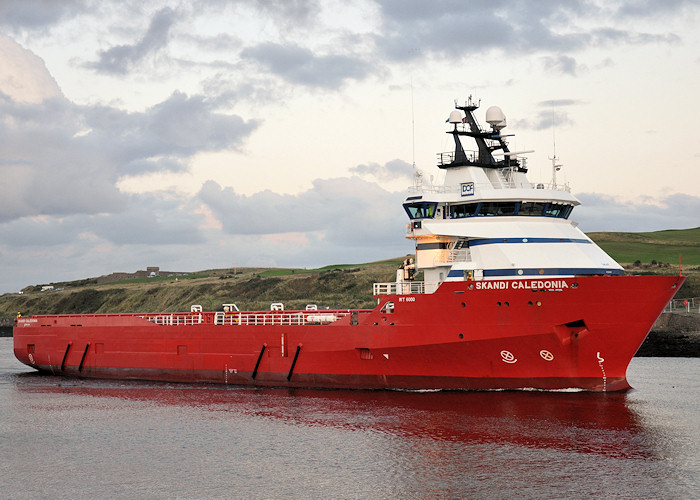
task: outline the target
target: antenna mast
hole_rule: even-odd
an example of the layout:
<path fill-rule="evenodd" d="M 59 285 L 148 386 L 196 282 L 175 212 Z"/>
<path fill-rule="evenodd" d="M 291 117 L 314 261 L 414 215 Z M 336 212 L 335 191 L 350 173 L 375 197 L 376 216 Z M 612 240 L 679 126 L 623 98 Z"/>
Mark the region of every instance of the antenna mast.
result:
<path fill-rule="evenodd" d="M 410 83 L 411 87 L 411 102 L 412 124 L 412 163 L 414 170 L 416 166 L 415 161 L 415 130 L 414 107 L 413 88 L 412 79 L 412 75 L 411 77 Z"/>
<path fill-rule="evenodd" d="M 562 165 L 557 163 L 559 159 L 556 154 L 556 142 L 554 120 L 554 112 L 552 112 L 552 122 L 553 144 L 553 156 L 548 158 L 552 161 L 552 188 L 556 190 L 557 184 L 557 179 L 556 173 L 561 169 Z"/>

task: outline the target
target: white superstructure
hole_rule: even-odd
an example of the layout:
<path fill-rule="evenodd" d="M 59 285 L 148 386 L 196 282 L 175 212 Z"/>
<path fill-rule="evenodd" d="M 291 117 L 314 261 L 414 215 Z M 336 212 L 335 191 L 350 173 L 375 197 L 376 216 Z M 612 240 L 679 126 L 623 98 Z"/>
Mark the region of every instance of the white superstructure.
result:
<path fill-rule="evenodd" d="M 486 120 L 491 126 L 491 131 L 481 130 L 473 113 L 479 106 L 470 98 L 464 106 L 456 105 L 449 119 L 456 151 L 438 154 L 438 166 L 446 172 L 443 186 L 424 185 L 419 173 L 403 205 L 410 219 L 406 236 L 416 242 L 416 268 L 423 271 L 426 288 L 430 282 L 436 286 L 443 281 L 567 277 L 579 275 L 602 275 L 623 274 L 622 268 L 569 220 L 573 208 L 580 204 L 567 185 L 556 185 L 556 156 L 553 160 L 553 182 L 548 184 L 529 183 L 523 152 L 510 152 L 501 131 L 507 123 L 500 108 L 492 107 L 486 111 Z M 462 137 L 471 137 L 476 143 L 477 151 L 464 150 Z"/>

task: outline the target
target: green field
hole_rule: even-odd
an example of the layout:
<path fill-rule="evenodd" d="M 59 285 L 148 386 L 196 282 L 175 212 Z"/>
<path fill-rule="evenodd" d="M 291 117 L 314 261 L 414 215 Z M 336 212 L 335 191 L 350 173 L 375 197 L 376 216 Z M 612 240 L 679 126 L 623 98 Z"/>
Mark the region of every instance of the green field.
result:
<path fill-rule="evenodd" d="M 290 268 L 275 268 L 266 270 L 257 274 L 261 277 L 286 276 L 305 274 L 313 274 L 331 271 L 341 270 L 346 271 L 355 271 L 362 267 L 376 265 L 386 265 L 386 264 L 398 266 L 402 262 L 403 258 L 391 259 L 365 264 L 349 264 L 331 265 L 313 269 Z"/>
<path fill-rule="evenodd" d="M 617 232 L 601 233 L 593 233 L 587 234 L 612 257 L 618 262 L 631 264 L 637 261 L 643 264 L 662 263 L 677 267 L 680 254 L 683 267 L 690 266 L 700 266 L 700 228 L 680 230 L 669 230 L 641 233 L 621 233 Z"/>

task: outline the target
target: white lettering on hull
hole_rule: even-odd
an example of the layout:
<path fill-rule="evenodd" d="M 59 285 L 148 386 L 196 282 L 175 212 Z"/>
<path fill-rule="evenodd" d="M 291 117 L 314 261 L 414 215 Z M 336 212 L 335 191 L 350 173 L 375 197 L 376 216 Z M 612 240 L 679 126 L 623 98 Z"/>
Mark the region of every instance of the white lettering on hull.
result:
<path fill-rule="evenodd" d="M 570 288 L 565 280 L 515 280 L 513 281 L 477 281 L 474 287 L 478 290 L 496 290 L 519 289 L 565 289 Z"/>

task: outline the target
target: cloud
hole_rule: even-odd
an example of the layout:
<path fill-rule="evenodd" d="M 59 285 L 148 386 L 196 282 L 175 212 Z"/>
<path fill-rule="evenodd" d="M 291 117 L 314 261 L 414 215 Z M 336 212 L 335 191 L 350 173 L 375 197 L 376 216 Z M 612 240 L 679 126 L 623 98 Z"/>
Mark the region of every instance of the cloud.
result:
<path fill-rule="evenodd" d="M 281 27 L 287 29 L 304 29 L 315 21 L 321 9 L 320 4 L 317 0 L 287 0 L 283 2 L 272 0 L 256 0 L 253 4 L 258 11 L 260 16 L 272 19 Z"/>
<path fill-rule="evenodd" d="M 376 184 L 355 178 L 316 179 L 311 189 L 296 195 L 286 195 L 274 193 L 268 190 L 249 196 L 237 194 L 231 187 L 223 188 L 213 181 L 206 181 L 197 196 L 212 212 L 221 223 L 225 233 L 239 235 L 292 233 L 297 232 L 322 234 L 325 242 L 332 244 L 342 244 L 354 246 L 391 244 L 396 239 L 401 237 L 405 215 L 401 207 L 404 193 L 390 193 Z"/>
<path fill-rule="evenodd" d="M 381 13 L 381 28 L 375 36 L 377 48 L 391 61 L 401 62 L 424 58 L 429 55 L 437 55 L 450 59 L 461 60 L 478 51 L 500 50 L 518 54 L 538 52 L 546 54 L 572 53 L 594 46 L 620 44 L 677 43 L 680 37 L 672 33 L 655 34 L 616 29 L 605 26 L 611 16 L 607 4 L 598 5 L 585 1 L 558 2 L 502 1 L 470 1 L 468 10 L 460 0 L 441 0 L 430 2 L 395 0 L 377 0 Z M 568 74 L 575 74 L 578 68 L 573 57 L 558 55 L 544 59 L 549 67 Z M 623 15 L 625 9 L 618 9 L 618 14 Z M 656 2 L 657 9 L 663 2 Z M 654 19 L 650 12 L 646 17 Z"/>
<path fill-rule="evenodd" d="M 575 123 L 568 108 L 586 104 L 586 102 L 579 99 L 564 98 L 542 101 L 536 104 L 540 109 L 534 117 L 516 120 L 513 123 L 514 128 L 519 129 L 541 130 L 574 125 Z"/>
<path fill-rule="evenodd" d="M 655 200 L 651 204 L 644 199 L 638 203 L 621 203 L 611 196 L 594 193 L 582 193 L 575 195 L 582 201 L 582 205 L 574 210 L 572 218 L 580 222 L 579 228 L 586 232 L 608 231 L 629 232 L 644 232 L 671 229 L 681 229 L 698 227 L 700 210 L 700 196 L 693 196 L 682 194 L 675 194 Z"/>
<path fill-rule="evenodd" d="M 626 20 L 631 17 L 638 18 L 652 18 L 657 19 L 666 17 L 668 15 L 673 15 L 697 7 L 697 0 L 636 0 L 632 2 L 620 2 L 613 6 L 614 11 L 613 15 L 620 20 Z"/>
<path fill-rule="evenodd" d="M 567 99 L 555 99 L 538 102 L 538 106 L 550 108 L 557 107 L 564 107 L 582 104 L 585 104 L 585 102 L 581 100 L 577 99 Z"/>
<path fill-rule="evenodd" d="M 210 102 L 201 96 L 189 96 L 176 92 L 168 99 L 142 112 L 131 113 L 107 106 L 79 106 L 61 98 L 49 99 L 36 104 L 17 103 L 8 99 L 0 99 L 0 177 L 13 181 L 0 183 L 0 221 L 41 214 L 94 214 L 123 210 L 128 201 L 115 186 L 121 177 L 158 171 L 179 171 L 186 169 L 189 158 L 200 152 L 240 148 L 243 142 L 258 125 L 255 121 L 245 122 L 240 116 L 217 113 Z"/>
<path fill-rule="evenodd" d="M 375 36 L 377 47 L 389 60 L 401 62 L 422 58 L 431 53 L 440 53 L 449 58 L 463 58 L 465 50 L 492 47 L 507 43 L 512 39 L 513 31 L 506 19 L 498 14 L 497 9 L 477 4 L 470 4 L 470 9 L 464 9 L 462 2 L 446 1 L 431 2 L 387 0 L 377 1 L 381 11 L 381 28 Z M 471 19 L 479 19 L 478 23 L 467 22 Z"/>
<path fill-rule="evenodd" d="M 292 83 L 300 84 L 305 86 L 331 89 L 339 87 L 349 80 L 360 80 L 372 73 L 372 66 L 359 58 L 343 55 L 316 55 L 310 50 L 294 44 L 281 45 L 277 43 L 268 42 L 244 49 L 241 53 L 243 59 L 256 62 L 265 69 Z"/>
<path fill-rule="evenodd" d="M 59 1 L 51 0 L 3 0 L 0 4 L 0 25 L 13 29 L 24 28 L 42 28 L 54 25 L 64 19 L 90 10 L 90 2 L 81 0 L 63 0 Z"/>
<path fill-rule="evenodd" d="M 162 155 L 168 155 L 172 157 L 188 157 L 200 151 L 214 151 L 224 149 L 239 149 L 245 139 L 259 124 L 255 121 L 245 121 L 237 115 L 227 115 L 216 112 L 216 106 L 220 103 L 215 99 L 208 99 L 201 95 L 189 96 L 181 92 L 176 91 L 166 100 L 153 106 L 144 112 L 128 112 L 114 108 L 98 106 L 83 108 L 85 123 L 94 130 L 86 137 L 96 137 L 100 142 L 109 140 L 116 156 L 128 161 Z"/>
<path fill-rule="evenodd" d="M 80 225 L 82 233 L 88 232 L 115 245 L 138 245 L 155 246 L 204 243 L 204 236 L 202 228 L 204 224 L 204 216 L 196 211 L 197 204 L 177 193 L 160 192 L 130 195 L 127 207 L 124 211 L 114 214 L 100 214 L 91 216 Z"/>
<path fill-rule="evenodd" d="M 350 172 L 360 175 L 369 175 L 374 177 L 379 180 L 394 180 L 398 178 L 413 179 L 414 169 L 412 165 L 400 159 L 396 159 L 388 162 L 384 165 L 380 165 L 376 163 L 362 164 L 349 168 Z"/>
<path fill-rule="evenodd" d="M 43 60 L 30 51 L 25 49 L 11 38 L 0 34 L 0 94 L 4 94 L 13 100 L 25 103 L 36 103 L 48 98 L 63 96 L 57 83 L 49 73 Z"/>
<path fill-rule="evenodd" d="M 62 244 L 77 243 L 82 240 L 103 241 L 117 246 L 128 245 L 165 245 L 203 243 L 202 227 L 204 223 L 204 216 L 196 211 L 196 206 L 191 200 L 173 193 L 160 191 L 151 193 L 128 195 L 123 211 L 115 213 L 85 214 L 75 214 L 61 217 L 49 216 L 24 217 L 0 225 L 0 238 L 8 248 L 21 248 L 42 246 L 46 248 Z"/>
<path fill-rule="evenodd" d="M 544 67 L 546 71 L 573 76 L 575 77 L 580 68 L 576 61 L 573 57 L 562 55 L 555 56 L 548 56 L 543 58 Z"/>
<path fill-rule="evenodd" d="M 170 29 L 177 19 L 177 13 L 168 6 L 155 13 L 144 36 L 137 43 L 130 45 L 118 45 L 99 53 L 99 61 L 86 63 L 86 67 L 110 74 L 122 75 L 127 73 L 148 55 L 156 52 L 167 44 L 168 37 Z"/>

